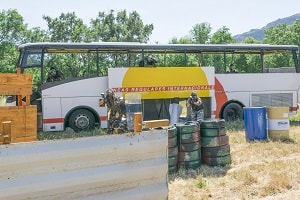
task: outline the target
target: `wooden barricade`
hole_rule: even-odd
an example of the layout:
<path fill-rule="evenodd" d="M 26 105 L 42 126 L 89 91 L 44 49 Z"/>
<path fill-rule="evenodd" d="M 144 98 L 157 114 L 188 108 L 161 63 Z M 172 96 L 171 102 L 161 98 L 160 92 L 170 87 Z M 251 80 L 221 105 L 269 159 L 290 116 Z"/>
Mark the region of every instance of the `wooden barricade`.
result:
<path fill-rule="evenodd" d="M 0 74 L 0 95 L 17 95 L 18 97 L 18 105 L 25 105 L 25 102 L 28 106 L 30 103 L 30 96 L 32 93 L 32 75 L 30 74 L 19 74 L 7 73 L 4 73 Z M 26 102 L 22 101 L 22 100 L 25 96 L 26 98 Z"/>
<path fill-rule="evenodd" d="M 0 143 L 10 143 L 25 142 L 36 141 L 37 137 L 37 109 L 36 105 L 30 105 L 30 96 L 32 92 L 32 74 L 12 74 L 8 73 L 6 74 L 0 74 L 0 95 L 16 95 L 18 98 L 17 106 L 0 106 Z"/>
<path fill-rule="evenodd" d="M 162 119 L 160 120 L 155 120 L 143 121 L 143 128 L 150 128 L 161 127 L 165 126 L 165 127 L 169 126 L 169 120 L 167 119 Z"/>

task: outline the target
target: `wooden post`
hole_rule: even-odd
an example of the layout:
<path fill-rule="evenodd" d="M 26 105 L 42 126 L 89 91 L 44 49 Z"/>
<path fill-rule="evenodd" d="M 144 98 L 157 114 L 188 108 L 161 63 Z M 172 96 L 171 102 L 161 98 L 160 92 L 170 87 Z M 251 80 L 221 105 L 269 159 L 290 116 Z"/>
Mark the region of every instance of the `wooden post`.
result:
<path fill-rule="evenodd" d="M 134 115 L 134 133 L 138 132 L 142 132 L 142 113 L 140 112 L 135 112 Z"/>
<path fill-rule="evenodd" d="M 2 122 L 3 138 L 3 144 L 9 144 L 11 141 L 11 121 L 5 121 L 3 122 Z"/>
<path fill-rule="evenodd" d="M 167 119 L 162 119 L 160 120 L 155 120 L 143 121 L 143 128 L 153 128 L 158 127 L 169 126 L 169 120 Z"/>

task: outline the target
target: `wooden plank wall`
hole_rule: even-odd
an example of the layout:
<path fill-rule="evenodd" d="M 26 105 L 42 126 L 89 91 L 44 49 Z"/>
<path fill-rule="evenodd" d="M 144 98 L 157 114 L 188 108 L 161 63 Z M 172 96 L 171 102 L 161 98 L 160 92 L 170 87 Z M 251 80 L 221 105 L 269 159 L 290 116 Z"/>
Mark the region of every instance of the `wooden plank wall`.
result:
<path fill-rule="evenodd" d="M 28 106 L 0 106 L 0 125 L 3 122 L 7 121 L 11 121 L 11 135 L 10 139 L 11 139 L 10 143 L 25 142 L 36 141 L 37 137 L 37 109 L 36 105 L 30 105 Z M 3 131 L 1 125 L 0 127 L 0 133 L 4 132 Z"/>
<path fill-rule="evenodd" d="M 4 73 L 0 73 L 0 95 L 20 95 L 24 96 L 29 95 L 32 93 L 32 75 L 30 74 L 22 74 Z"/>
<path fill-rule="evenodd" d="M 139 200 L 168 199 L 168 160 L 167 155 L 168 135 L 167 130 L 157 130 L 153 129 L 136 135 L 126 134 L 100 136 L 62 140 L 42 141 L 4 145 L 0 145 L 0 199 L 10 200 L 33 199 L 37 200 L 58 199 L 84 199 L 119 200 L 123 199 L 134 200 Z"/>
<path fill-rule="evenodd" d="M 16 73 L 18 74 L 8 73 L 0 73 L 0 95 L 14 95 L 18 96 L 18 102 L 17 106 L 0 106 L 0 124 L 5 121 L 11 121 L 11 132 L 10 139 L 9 143 L 25 142 L 36 141 L 37 137 L 37 109 L 36 105 L 30 105 L 30 96 L 32 93 L 32 74 L 24 74 Z M 0 132 L 4 137 L 3 133 L 2 126 L 0 126 Z M 0 144 L 5 143 L 3 139 L 1 139 Z M 26 97 L 25 102 L 21 100 Z"/>

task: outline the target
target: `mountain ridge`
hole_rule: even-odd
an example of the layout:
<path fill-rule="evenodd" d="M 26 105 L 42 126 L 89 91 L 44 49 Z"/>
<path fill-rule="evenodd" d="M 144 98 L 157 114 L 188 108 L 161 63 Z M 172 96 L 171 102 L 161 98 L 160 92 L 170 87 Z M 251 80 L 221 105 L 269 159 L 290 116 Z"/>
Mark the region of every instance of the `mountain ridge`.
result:
<path fill-rule="evenodd" d="M 264 32 L 267 28 L 273 27 L 277 25 L 282 23 L 286 23 L 289 25 L 293 24 L 297 19 L 300 19 L 300 13 L 298 13 L 288 17 L 282 18 L 280 18 L 269 23 L 265 26 L 259 29 L 260 28 L 254 29 L 252 29 L 247 32 L 233 36 L 236 41 L 236 42 L 240 42 L 244 40 L 244 39 L 248 37 L 252 37 L 256 40 L 262 41 L 263 40 L 265 35 Z"/>

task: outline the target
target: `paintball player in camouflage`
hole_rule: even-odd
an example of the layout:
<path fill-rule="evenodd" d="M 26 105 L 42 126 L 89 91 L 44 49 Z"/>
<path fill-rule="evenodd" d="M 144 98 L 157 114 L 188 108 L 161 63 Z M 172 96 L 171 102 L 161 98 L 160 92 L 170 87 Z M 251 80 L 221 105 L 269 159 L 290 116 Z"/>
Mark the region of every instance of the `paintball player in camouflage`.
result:
<path fill-rule="evenodd" d="M 200 97 L 198 97 L 196 92 L 192 92 L 190 97 L 188 98 L 187 103 L 187 109 L 191 109 L 191 120 L 194 121 L 199 121 L 203 119 L 204 117 L 204 110 L 203 103 Z"/>
<path fill-rule="evenodd" d="M 48 75 L 47 80 L 45 81 L 50 82 L 57 81 L 65 79 L 64 78 L 64 76 L 61 71 L 58 70 L 53 67 L 51 67 L 49 72 Z"/>
<path fill-rule="evenodd" d="M 126 124 L 123 124 L 122 126 L 122 117 L 127 114 L 126 113 L 125 103 L 123 99 L 119 97 L 116 97 L 116 96 L 113 90 L 109 89 L 107 89 L 106 92 L 106 94 L 101 94 L 105 104 L 107 105 L 109 115 L 108 124 L 108 132 L 109 134 L 118 133 L 119 129 L 120 129 L 124 132 L 126 128 Z"/>

